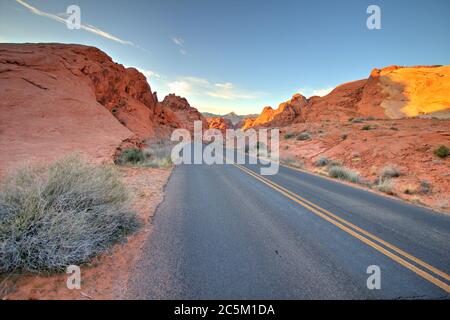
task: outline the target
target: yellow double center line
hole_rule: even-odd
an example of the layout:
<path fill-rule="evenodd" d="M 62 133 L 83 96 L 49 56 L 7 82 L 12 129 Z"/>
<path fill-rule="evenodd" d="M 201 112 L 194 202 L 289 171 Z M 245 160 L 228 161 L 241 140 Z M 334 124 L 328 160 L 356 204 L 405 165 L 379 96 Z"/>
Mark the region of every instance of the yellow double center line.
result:
<path fill-rule="evenodd" d="M 407 268 L 428 281 L 439 287 L 450 294 L 450 286 L 443 281 L 435 277 L 436 275 L 450 282 L 450 276 L 444 272 L 434 267 L 393 245 L 385 241 L 365 230 L 307 200 L 285 188 L 263 177 L 241 165 L 233 164 L 239 169 L 252 176 L 315 214 L 368 245 L 403 266 Z M 419 268 L 408 261 L 405 258 L 415 263 L 428 271 Z"/>

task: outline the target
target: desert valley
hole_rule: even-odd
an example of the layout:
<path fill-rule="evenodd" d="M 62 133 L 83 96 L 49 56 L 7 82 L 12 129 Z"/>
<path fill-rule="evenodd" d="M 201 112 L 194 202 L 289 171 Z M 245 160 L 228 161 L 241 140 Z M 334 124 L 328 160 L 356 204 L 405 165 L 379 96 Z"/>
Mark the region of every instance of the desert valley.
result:
<path fill-rule="evenodd" d="M 93 299 L 125 297 L 130 267 L 136 263 L 145 239 L 152 230 L 151 217 L 164 196 L 163 188 L 173 169 L 166 152 L 160 157 L 153 147 L 168 140 L 173 129 L 184 128 L 193 131 L 193 121 L 202 121 L 204 128 L 225 129 L 280 128 L 281 164 L 402 200 L 448 214 L 450 195 L 450 66 L 377 66 L 367 78 L 342 84 L 326 95 L 307 97 L 294 92 L 291 99 L 280 104 L 278 108 L 264 107 L 259 115 L 238 116 L 235 112 L 224 116 L 200 112 L 176 92 L 163 98 L 151 90 L 152 77 L 148 79 L 135 68 L 127 68 L 115 62 L 104 52 L 92 46 L 37 43 L 33 44 L 0 44 L 0 174 L 3 180 L 22 165 L 46 165 L 75 153 L 92 164 L 117 164 L 121 180 L 132 194 L 133 206 L 144 226 L 124 244 L 115 245 L 111 250 L 88 263 L 84 276 L 82 292 L 65 288 L 65 274 L 33 274 L 7 276 L 2 279 L 2 294 L 5 299 Z"/>

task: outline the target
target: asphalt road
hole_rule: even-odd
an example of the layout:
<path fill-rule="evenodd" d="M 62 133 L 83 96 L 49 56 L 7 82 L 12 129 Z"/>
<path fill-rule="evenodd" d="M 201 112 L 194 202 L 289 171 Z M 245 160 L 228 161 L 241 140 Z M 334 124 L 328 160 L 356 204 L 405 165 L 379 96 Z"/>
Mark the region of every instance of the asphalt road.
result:
<path fill-rule="evenodd" d="M 450 298 L 450 216 L 438 213 L 320 177 L 281 166 L 278 175 L 260 177 L 257 166 L 213 165 L 181 165 L 175 169 L 165 189 L 166 197 L 158 209 L 153 220 L 154 228 L 144 247 L 143 254 L 129 283 L 129 297 L 136 299 L 379 299 Z M 380 267 L 381 289 L 367 289 L 367 268 L 373 265 Z"/>

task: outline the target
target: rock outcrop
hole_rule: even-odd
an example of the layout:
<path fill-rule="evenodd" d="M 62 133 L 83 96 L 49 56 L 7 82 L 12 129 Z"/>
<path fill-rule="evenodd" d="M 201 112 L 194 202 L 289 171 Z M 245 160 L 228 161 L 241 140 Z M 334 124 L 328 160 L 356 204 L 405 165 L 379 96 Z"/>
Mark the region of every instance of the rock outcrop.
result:
<path fill-rule="evenodd" d="M 450 66 L 425 66 L 407 67 L 392 66 L 381 69 L 374 69 L 368 78 L 343 84 L 337 87 L 330 93 L 323 97 L 314 96 L 307 99 L 299 94 L 294 95 L 292 99 L 282 104 L 276 110 L 266 106 L 256 120 L 244 124 L 245 128 L 260 126 L 270 127 L 279 126 L 284 126 L 296 123 L 322 121 L 326 120 L 335 121 L 344 121 L 350 118 L 363 117 L 372 117 L 384 119 L 398 119 L 410 117 L 427 117 L 450 118 Z"/>
<path fill-rule="evenodd" d="M 232 124 L 231 120 L 221 117 L 214 117 L 210 118 L 206 118 L 208 124 L 208 128 L 211 129 L 217 129 L 221 131 L 223 133 L 225 133 L 227 129 L 233 129 L 234 127 L 233 122 Z"/>
<path fill-rule="evenodd" d="M 118 147 L 123 143 L 127 145 L 139 145 L 143 140 L 167 138 L 174 128 L 183 128 L 192 129 L 194 119 L 206 122 L 198 111 L 190 106 L 186 99 L 171 95 L 160 103 L 150 87 L 144 75 L 133 68 L 127 68 L 114 62 L 108 55 L 96 48 L 82 45 L 52 44 L 0 44 L 0 161 L 2 171 L 11 165 L 26 160 L 52 160 L 65 154 L 77 151 L 99 161 L 110 160 Z"/>

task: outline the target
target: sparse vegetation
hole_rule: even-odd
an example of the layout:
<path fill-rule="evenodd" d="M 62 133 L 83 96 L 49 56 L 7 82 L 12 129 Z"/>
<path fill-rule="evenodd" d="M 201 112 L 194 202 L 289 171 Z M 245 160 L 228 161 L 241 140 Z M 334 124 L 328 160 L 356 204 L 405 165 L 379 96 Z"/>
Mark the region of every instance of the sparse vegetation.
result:
<path fill-rule="evenodd" d="M 311 134 L 307 132 L 303 132 L 301 133 L 297 136 L 297 140 L 305 141 L 306 140 L 311 140 Z"/>
<path fill-rule="evenodd" d="M 377 185 L 376 184 L 376 189 L 387 194 L 393 195 L 394 194 L 393 191 L 394 184 L 392 180 L 393 179 L 387 178 L 383 179 L 380 179 Z"/>
<path fill-rule="evenodd" d="M 293 133 L 287 133 L 284 135 L 284 139 L 286 139 L 286 140 L 294 138 L 295 134 Z"/>
<path fill-rule="evenodd" d="M 283 158 L 285 159 L 281 159 L 281 163 L 286 165 L 302 169 L 303 167 L 304 169 L 304 163 L 301 161 L 294 158 Z"/>
<path fill-rule="evenodd" d="M 163 142 L 152 144 L 152 145 L 143 150 L 136 148 L 126 149 L 120 154 L 116 160 L 116 164 L 123 165 L 134 165 L 143 167 L 158 168 L 167 168 L 172 165 L 171 156 L 171 146 Z"/>
<path fill-rule="evenodd" d="M 45 168 L 41 167 L 24 168 L 7 178 L 1 187 L 0 200 L 0 272 L 27 272 L 60 271 L 72 264 L 81 264 L 105 250 L 113 244 L 120 241 L 137 228 L 139 224 L 135 214 L 130 208 L 127 191 L 114 168 L 110 166 L 95 166 L 86 163 L 75 156 L 69 156 Z"/>
<path fill-rule="evenodd" d="M 364 118 L 353 118 L 350 120 L 348 120 L 352 123 L 360 123 L 364 122 Z"/>
<path fill-rule="evenodd" d="M 167 168 L 172 165 L 171 154 L 171 149 L 172 151 L 171 145 L 167 144 L 163 142 L 159 142 L 161 143 L 154 144 L 144 150 L 143 152 L 145 159 L 142 165 L 146 167 L 159 168 Z"/>
<path fill-rule="evenodd" d="M 116 163 L 121 165 L 128 164 L 137 164 L 143 162 L 145 158 L 143 151 L 137 148 L 133 148 L 129 149 L 124 149 L 116 160 Z"/>
<path fill-rule="evenodd" d="M 442 145 L 440 146 L 434 150 L 434 154 L 439 157 L 442 158 L 446 158 L 450 153 L 450 148 L 444 145 Z"/>
<path fill-rule="evenodd" d="M 330 177 L 339 179 L 352 182 L 355 183 L 361 183 L 361 179 L 359 173 L 351 169 L 341 166 L 337 165 L 329 166 L 328 173 Z"/>
<path fill-rule="evenodd" d="M 369 125 L 365 125 L 360 129 L 362 130 L 369 131 L 367 130 L 372 130 L 373 128 Z"/>
<path fill-rule="evenodd" d="M 431 191 L 431 186 L 430 182 L 426 181 L 427 180 L 422 180 L 421 182 L 420 180 L 419 192 L 423 194 L 429 194 Z"/>
<path fill-rule="evenodd" d="M 401 175 L 401 171 L 400 170 L 397 166 L 391 165 L 387 165 L 381 169 L 380 174 L 381 179 L 392 178 L 398 177 Z"/>
<path fill-rule="evenodd" d="M 330 163 L 330 159 L 329 159 L 326 157 L 320 157 L 317 161 L 316 159 L 315 166 L 318 167 L 322 167 L 326 166 Z"/>

